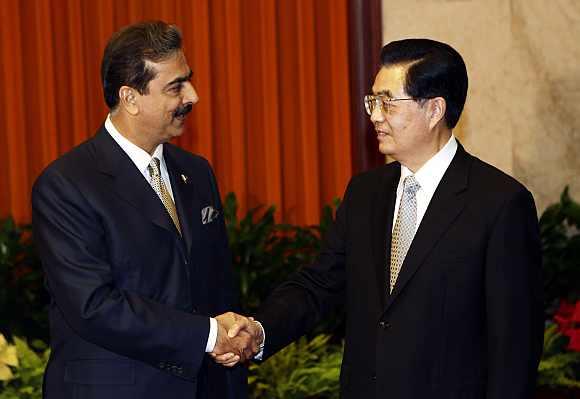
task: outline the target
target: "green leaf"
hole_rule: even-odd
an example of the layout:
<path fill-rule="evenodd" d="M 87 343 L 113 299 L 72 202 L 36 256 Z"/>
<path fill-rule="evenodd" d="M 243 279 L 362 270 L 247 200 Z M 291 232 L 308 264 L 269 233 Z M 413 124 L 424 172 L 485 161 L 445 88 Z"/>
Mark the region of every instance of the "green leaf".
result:
<path fill-rule="evenodd" d="M 250 365 L 250 377 L 249 381 L 251 396 L 257 398 L 338 398 L 339 388 L 339 378 L 342 355 L 342 346 L 330 344 L 330 335 L 319 335 L 310 340 L 304 337 L 298 341 L 288 346 L 259 366 L 255 365 Z"/>

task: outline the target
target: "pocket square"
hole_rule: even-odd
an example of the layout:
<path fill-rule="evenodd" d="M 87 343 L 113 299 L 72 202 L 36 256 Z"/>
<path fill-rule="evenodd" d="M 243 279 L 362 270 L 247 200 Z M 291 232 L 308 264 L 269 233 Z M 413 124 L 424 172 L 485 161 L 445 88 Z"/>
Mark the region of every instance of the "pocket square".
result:
<path fill-rule="evenodd" d="M 213 206 L 207 206 L 201 209 L 201 220 L 204 225 L 212 222 L 218 217 L 219 213 Z"/>

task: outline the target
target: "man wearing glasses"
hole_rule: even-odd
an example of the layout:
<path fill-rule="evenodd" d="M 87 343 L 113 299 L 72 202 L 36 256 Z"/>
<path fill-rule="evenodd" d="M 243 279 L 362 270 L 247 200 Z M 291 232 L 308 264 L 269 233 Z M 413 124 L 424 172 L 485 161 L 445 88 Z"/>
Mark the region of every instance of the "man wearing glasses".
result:
<path fill-rule="evenodd" d="M 325 244 L 317 261 L 303 269 L 275 290 L 255 317 L 262 322 L 266 335 L 263 354 L 266 358 L 313 328 L 336 305 L 343 306 L 346 314 L 346 336 L 341 375 L 341 394 L 343 398 L 390 398 L 395 399 L 446 398 L 528 399 L 532 397 L 542 344 L 543 321 L 540 270 L 541 258 L 536 209 L 530 192 L 514 179 L 466 152 L 452 133 L 465 104 L 468 82 L 466 68 L 461 56 L 447 44 L 425 39 L 408 39 L 389 43 L 381 51 L 381 67 L 375 79 L 371 94 L 365 97 L 366 110 L 376 130 L 379 151 L 397 161 L 353 178 L 347 188 L 335 222 L 325 238 Z"/>

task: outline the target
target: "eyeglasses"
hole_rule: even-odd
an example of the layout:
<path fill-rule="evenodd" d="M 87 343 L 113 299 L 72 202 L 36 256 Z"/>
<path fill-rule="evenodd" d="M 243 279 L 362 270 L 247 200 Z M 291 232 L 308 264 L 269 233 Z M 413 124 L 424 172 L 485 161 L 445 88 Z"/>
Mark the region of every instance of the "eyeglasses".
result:
<path fill-rule="evenodd" d="M 376 107 L 382 107 L 382 110 L 386 113 L 388 113 L 391 107 L 393 102 L 400 101 L 415 101 L 415 98 L 393 98 L 383 95 L 365 95 L 364 100 L 365 108 L 368 115 L 371 115 Z"/>

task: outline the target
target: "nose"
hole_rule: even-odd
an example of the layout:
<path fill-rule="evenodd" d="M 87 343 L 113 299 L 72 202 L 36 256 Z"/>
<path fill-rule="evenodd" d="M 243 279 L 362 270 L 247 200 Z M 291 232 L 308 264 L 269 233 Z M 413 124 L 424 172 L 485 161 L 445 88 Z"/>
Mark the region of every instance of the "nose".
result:
<path fill-rule="evenodd" d="M 185 85 L 183 89 L 183 97 L 184 103 L 191 103 L 196 104 L 199 100 L 199 98 L 197 93 L 194 87 L 191 82 L 185 82 Z"/>
<path fill-rule="evenodd" d="M 371 113 L 370 118 L 371 122 L 375 123 L 380 122 L 384 122 L 385 118 L 382 106 L 375 106 Z"/>

